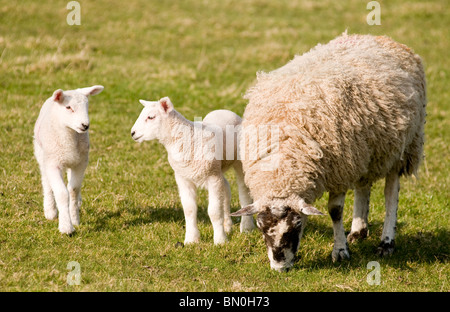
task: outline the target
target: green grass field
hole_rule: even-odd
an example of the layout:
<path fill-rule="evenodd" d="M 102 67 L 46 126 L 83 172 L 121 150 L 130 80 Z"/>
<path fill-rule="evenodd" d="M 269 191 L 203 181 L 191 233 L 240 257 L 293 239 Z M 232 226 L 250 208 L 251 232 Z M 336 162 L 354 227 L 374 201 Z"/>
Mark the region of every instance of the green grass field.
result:
<path fill-rule="evenodd" d="M 450 125 L 450 8 L 447 1 L 381 1 L 381 25 L 367 25 L 367 1 L 222 0 L 154 1 L 89 1 L 81 0 L 81 25 L 69 26 L 66 21 L 68 1 L 0 1 L 0 291 L 439 291 L 449 291 Z M 184 240 L 184 217 L 173 174 L 162 146 L 156 142 L 135 143 L 130 136 L 130 130 L 141 109 L 138 99 L 156 100 L 169 95 L 177 110 L 190 119 L 206 115 L 211 110 L 225 108 L 242 115 L 246 104 L 241 95 L 255 80 L 256 71 L 275 69 L 319 43 L 325 43 L 346 30 L 350 33 L 385 34 L 411 47 L 424 58 L 428 87 L 428 114 L 426 128 L 426 159 L 420 171 L 419 179 L 402 179 L 395 253 L 389 259 L 375 256 L 384 218 L 383 182 L 379 181 L 373 188 L 368 239 L 350 246 L 351 260 L 333 265 L 331 259 L 333 235 L 330 217 L 311 217 L 304 234 L 298 260 L 292 270 L 284 274 L 270 270 L 265 244 L 259 231 L 241 235 L 237 217 L 228 244 L 213 246 L 212 227 L 206 212 L 208 194 L 202 190 L 199 195 L 199 223 L 202 239 L 199 244 L 181 247 L 176 243 Z M 58 88 L 67 89 L 103 84 L 106 90 L 90 100 L 91 138 L 90 162 L 82 188 L 81 225 L 71 237 L 59 234 L 56 222 L 44 219 L 39 169 L 33 155 L 32 137 L 34 125 L 43 102 Z M 81 271 L 81 285 L 67 285 L 70 261 L 79 262 Z M 367 283 L 369 261 L 378 261 L 380 265 L 380 286 Z M 344 225 L 348 231 L 351 223 L 353 195 L 350 191 L 346 200 Z M 239 207 L 234 177 L 231 173 L 226 175 L 232 185 L 232 211 Z M 327 195 L 316 202 L 316 206 L 325 213 Z"/>

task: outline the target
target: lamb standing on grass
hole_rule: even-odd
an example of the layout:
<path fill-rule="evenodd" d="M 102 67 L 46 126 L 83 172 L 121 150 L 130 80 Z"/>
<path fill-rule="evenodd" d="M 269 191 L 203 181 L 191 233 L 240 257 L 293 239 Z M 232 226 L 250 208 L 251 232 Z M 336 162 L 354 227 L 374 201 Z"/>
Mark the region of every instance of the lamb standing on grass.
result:
<path fill-rule="evenodd" d="M 233 112 L 226 110 L 219 110 L 209 113 L 202 122 L 192 122 L 186 119 L 174 109 L 170 99 L 166 97 L 154 102 L 140 100 L 144 108 L 131 130 L 132 138 L 139 143 L 150 140 L 158 139 L 168 152 L 168 160 L 174 171 L 185 216 L 186 226 L 185 243 L 191 243 L 198 242 L 200 235 L 197 225 L 197 214 L 196 193 L 197 187 L 204 187 L 208 189 L 209 197 L 208 213 L 214 229 L 214 244 L 223 244 L 226 240 L 226 233 L 231 231 L 232 223 L 230 212 L 231 191 L 228 183 L 223 173 L 231 167 L 235 170 L 239 193 L 240 204 L 245 206 L 252 202 L 248 189 L 245 185 L 241 162 L 237 158 L 237 134 L 236 130 L 240 126 L 241 118 Z M 255 227 L 252 216 L 244 216 L 241 221 L 240 228 L 241 232 L 250 231 Z"/>
<path fill-rule="evenodd" d="M 66 234 L 71 234 L 80 222 L 79 213 L 81 202 L 81 187 L 86 167 L 88 163 L 89 141 L 88 129 L 90 124 L 88 114 L 88 96 L 100 93 L 105 87 L 97 85 L 96 86 L 74 90 L 64 91 L 60 89 L 56 90 L 50 98 L 46 100 L 41 110 L 34 129 L 34 146 L 35 156 L 39 164 L 42 178 L 42 183 L 44 194 L 44 213 L 46 218 L 50 220 L 56 219 L 59 211 L 59 232 Z M 62 174 L 67 170 L 68 183 L 67 188 Z"/>
<path fill-rule="evenodd" d="M 383 36 L 359 35 L 344 34 L 325 45 L 319 45 L 301 56 L 297 56 L 285 66 L 269 73 L 259 73 L 256 85 L 249 90 L 246 97 L 249 101 L 245 111 L 242 126 L 245 134 L 248 127 L 262 125 L 278 126 L 280 135 L 278 145 L 257 159 L 249 159 L 241 153 L 246 182 L 255 202 L 232 215 L 246 215 L 258 213 L 257 225 L 263 231 L 272 268 L 281 271 L 292 267 L 308 214 L 322 214 L 310 205 L 325 192 L 329 192 L 328 210 L 332 220 L 335 241 L 332 256 L 333 261 L 350 258 L 342 220 L 342 213 L 347 189 L 355 189 L 353 220 L 349 241 L 365 237 L 368 232 L 368 215 L 371 184 L 382 178 L 386 179 L 385 189 L 386 211 L 384 226 L 378 251 L 381 256 L 393 253 L 397 213 L 400 176 L 416 174 L 423 155 L 426 91 L 425 77 L 421 59 L 407 47 Z M 261 171 L 264 158 L 274 158 L 279 163 L 270 171 Z M 248 139 L 244 137 L 241 141 L 241 152 L 250 148 Z"/>

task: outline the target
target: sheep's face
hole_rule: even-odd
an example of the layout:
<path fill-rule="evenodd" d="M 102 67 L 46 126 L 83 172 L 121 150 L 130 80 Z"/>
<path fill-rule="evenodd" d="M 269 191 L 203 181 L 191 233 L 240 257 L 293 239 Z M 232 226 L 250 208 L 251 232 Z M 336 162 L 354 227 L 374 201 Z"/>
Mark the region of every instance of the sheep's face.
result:
<path fill-rule="evenodd" d="M 303 231 L 304 224 L 306 223 L 306 216 L 297 212 L 289 207 L 266 207 L 264 211 L 258 212 L 256 221 L 258 228 L 262 231 L 267 248 L 268 255 L 270 262 L 271 268 L 280 271 L 287 271 L 293 266 L 295 256 L 299 247 L 300 241 Z"/>
<path fill-rule="evenodd" d="M 65 126 L 79 133 L 84 133 L 88 131 L 90 125 L 88 113 L 88 97 L 91 95 L 95 95 L 101 92 L 105 88 L 102 86 L 92 86 L 94 87 L 83 88 L 74 90 L 64 91 L 60 89 L 57 90 L 53 93 L 52 100 L 57 103 L 58 115 L 58 120 Z"/>
<path fill-rule="evenodd" d="M 166 97 L 158 101 L 150 101 L 140 100 L 140 102 L 144 107 L 134 125 L 131 130 L 131 135 L 134 140 L 139 143 L 146 141 L 157 139 L 161 138 L 161 131 L 165 131 L 162 126 L 163 119 L 168 117 L 169 113 L 173 110 L 173 106 L 169 98 Z"/>
<path fill-rule="evenodd" d="M 262 231 L 266 245 L 271 268 L 281 272 L 289 270 L 293 265 L 307 219 L 307 215 L 318 214 L 323 214 L 312 206 L 307 204 L 303 201 L 296 203 L 289 202 L 285 200 L 270 201 L 266 204 L 262 204 L 258 201 L 232 214 L 232 216 L 237 216 L 257 214 L 256 220 L 258 228 Z"/>

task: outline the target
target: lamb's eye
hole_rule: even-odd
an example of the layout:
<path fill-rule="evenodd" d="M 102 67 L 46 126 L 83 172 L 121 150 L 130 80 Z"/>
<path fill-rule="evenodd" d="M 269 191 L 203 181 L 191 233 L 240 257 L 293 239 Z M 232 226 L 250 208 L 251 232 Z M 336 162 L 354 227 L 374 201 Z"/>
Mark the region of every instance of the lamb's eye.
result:
<path fill-rule="evenodd" d="M 155 118 L 155 116 L 149 116 L 148 115 L 147 120 L 151 120 Z"/>
<path fill-rule="evenodd" d="M 68 110 L 72 110 L 71 106 L 66 106 L 67 111 Z"/>

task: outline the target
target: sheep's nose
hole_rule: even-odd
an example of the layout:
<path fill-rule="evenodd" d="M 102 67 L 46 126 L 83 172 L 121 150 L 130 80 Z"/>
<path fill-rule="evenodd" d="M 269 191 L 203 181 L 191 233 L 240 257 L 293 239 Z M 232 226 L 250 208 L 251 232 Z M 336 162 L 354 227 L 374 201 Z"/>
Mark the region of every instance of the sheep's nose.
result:
<path fill-rule="evenodd" d="M 283 272 L 287 273 L 291 268 L 292 267 L 282 267 L 278 268 L 272 268 L 275 270 L 281 273 Z"/>
<path fill-rule="evenodd" d="M 135 131 L 132 131 L 131 134 L 132 137 L 134 137 L 135 133 Z"/>
<path fill-rule="evenodd" d="M 83 123 L 82 122 L 82 126 L 84 130 L 84 131 L 88 130 L 88 129 L 90 125 L 88 123 L 87 125 Z"/>

